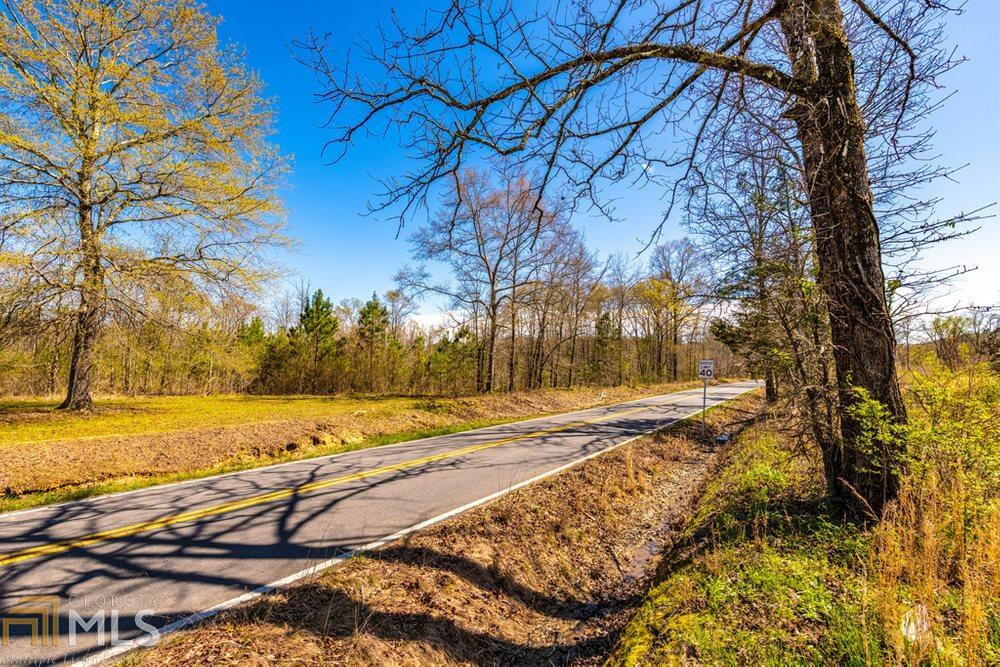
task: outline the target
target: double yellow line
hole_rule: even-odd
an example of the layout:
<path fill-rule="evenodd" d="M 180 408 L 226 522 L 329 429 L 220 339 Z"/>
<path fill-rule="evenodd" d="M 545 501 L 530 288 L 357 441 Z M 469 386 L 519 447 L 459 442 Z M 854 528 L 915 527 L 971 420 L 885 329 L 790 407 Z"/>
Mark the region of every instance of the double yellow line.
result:
<path fill-rule="evenodd" d="M 640 406 L 590 419 L 576 421 L 551 428 L 409 460 L 368 470 L 301 485 L 279 489 L 271 492 L 172 515 L 87 535 L 77 538 L 40 545 L 0 555 L 0 568 L 36 558 L 54 555 L 78 548 L 83 548 L 107 541 L 123 538 L 205 518 L 224 514 L 255 506 L 279 501 L 312 493 L 335 486 L 391 472 L 403 470 L 446 459 L 457 457 L 523 440 L 556 433 L 649 409 L 653 406 Z"/>

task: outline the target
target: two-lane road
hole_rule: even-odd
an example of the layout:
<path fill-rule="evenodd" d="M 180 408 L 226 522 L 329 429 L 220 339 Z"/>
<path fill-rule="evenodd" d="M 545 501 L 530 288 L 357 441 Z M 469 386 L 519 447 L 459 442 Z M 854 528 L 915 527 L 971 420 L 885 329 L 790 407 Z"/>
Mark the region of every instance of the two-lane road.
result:
<path fill-rule="evenodd" d="M 484 501 L 696 412 L 701 406 L 701 388 L 612 406 L 291 463 L 0 516 L 0 619 L 9 642 L 0 648 L 0 663 L 102 659 L 126 648 L 129 640 L 148 636 L 150 627 L 170 630 L 218 609 L 326 567 L 353 550 L 370 547 Z M 757 386 L 750 382 L 709 387 L 708 405 L 718 404 Z M 54 633 L 48 632 L 45 610 L 52 610 Z M 31 632 L 40 634 L 32 647 Z"/>

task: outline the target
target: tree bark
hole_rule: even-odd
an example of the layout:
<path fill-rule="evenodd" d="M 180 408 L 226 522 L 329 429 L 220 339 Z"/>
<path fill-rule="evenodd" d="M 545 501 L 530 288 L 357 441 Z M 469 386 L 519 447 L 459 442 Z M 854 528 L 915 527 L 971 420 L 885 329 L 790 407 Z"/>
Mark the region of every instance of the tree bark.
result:
<path fill-rule="evenodd" d="M 894 332 L 886 301 L 878 227 L 873 208 L 864 143 L 865 127 L 856 96 L 853 59 L 844 29 L 844 17 L 837 0 L 800 0 L 782 23 L 788 43 L 794 74 L 815 80 L 823 94 L 811 102 L 800 100 L 790 114 L 796 123 L 802 146 L 819 270 L 819 281 L 827 301 L 841 412 L 842 447 L 828 448 L 824 455 L 827 478 L 857 511 L 878 516 L 899 489 L 893 442 L 876 443 L 876 451 L 862 451 L 858 444 L 862 426 L 849 409 L 858 402 L 857 387 L 886 407 L 894 419 L 905 422 L 906 414 L 896 374 Z"/>
<path fill-rule="evenodd" d="M 123 393 L 128 396 L 133 396 L 132 374 L 133 372 L 132 353 L 132 345 L 130 340 L 126 339 L 126 343 L 124 352 L 123 369 Z"/>
<path fill-rule="evenodd" d="M 79 213 L 80 221 L 82 268 L 82 282 L 79 290 L 80 301 L 77 313 L 70 364 L 67 394 L 59 408 L 71 410 L 88 410 L 93 408 L 92 389 L 93 383 L 95 350 L 104 310 L 104 278 L 98 242 L 91 220 L 92 211 L 88 206 L 82 206 Z"/>
<path fill-rule="evenodd" d="M 655 342 L 656 346 L 655 353 L 656 378 L 658 382 L 662 382 L 664 375 L 664 349 L 666 342 L 666 335 L 664 329 L 664 325 L 661 323 L 658 314 L 655 326 Z"/>
<path fill-rule="evenodd" d="M 622 386 L 624 378 L 624 347 L 623 324 L 623 306 L 619 303 L 617 314 L 617 328 L 616 332 L 617 346 L 617 376 L 616 385 Z"/>
<path fill-rule="evenodd" d="M 510 334 L 509 341 L 510 347 L 508 361 L 508 392 L 514 392 L 515 388 L 516 358 L 516 336 L 517 332 L 516 327 L 517 322 L 516 301 L 516 292 L 512 290 L 510 301 L 511 314 L 510 321 Z"/>
<path fill-rule="evenodd" d="M 765 373 L 765 398 L 768 403 L 773 403 L 777 401 L 778 397 L 777 380 L 776 375 L 773 369 L 768 368 Z"/>

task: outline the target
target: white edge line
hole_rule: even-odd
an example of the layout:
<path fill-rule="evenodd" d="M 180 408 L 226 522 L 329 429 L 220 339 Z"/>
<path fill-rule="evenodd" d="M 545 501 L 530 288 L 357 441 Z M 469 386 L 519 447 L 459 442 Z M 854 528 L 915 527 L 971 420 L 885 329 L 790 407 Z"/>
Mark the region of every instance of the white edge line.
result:
<path fill-rule="evenodd" d="M 608 408 L 626 406 L 644 401 L 669 397 L 701 390 L 697 389 L 688 389 L 675 392 L 638 398 L 623 402 L 598 405 L 569 412 L 557 412 L 527 419 L 502 422 L 492 425 L 381 445 L 370 446 L 337 453 L 297 459 L 261 466 L 245 468 L 203 477 L 198 477 L 137 488 L 129 490 L 97 495 L 89 497 L 38 506 L 4 513 L 0 513 L 0 522 L 30 513 L 59 508 L 70 504 L 87 503 L 95 503 L 107 499 L 120 497 L 143 492 L 150 492 L 243 474 L 268 470 L 302 463 L 327 461 L 340 457 L 368 450 L 379 450 L 404 446 L 410 446 L 445 437 L 464 435 L 488 429 L 530 423 L 556 417 L 566 416 Z M 725 383 L 716 386 L 723 386 L 744 382 L 739 381 L 732 383 Z"/>
<path fill-rule="evenodd" d="M 157 641 L 161 640 L 164 636 L 206 620 L 226 610 L 262 596 L 275 592 L 281 588 L 333 567 L 360 553 L 373 550 L 413 533 L 504 496 L 523 487 L 564 471 L 578 464 L 609 452 L 701 413 L 701 407 L 690 414 L 675 418 L 667 424 L 642 433 L 513 485 L 421 522 L 388 536 L 361 546 L 238 596 L 207 609 L 177 620 L 159 629 Z M 72 663 L 81 667 L 96 665 L 134 650 L 145 647 L 149 644 L 149 636 L 128 641 Z M 715 404 L 720 405 L 758 387 L 754 386 L 746 389 Z"/>

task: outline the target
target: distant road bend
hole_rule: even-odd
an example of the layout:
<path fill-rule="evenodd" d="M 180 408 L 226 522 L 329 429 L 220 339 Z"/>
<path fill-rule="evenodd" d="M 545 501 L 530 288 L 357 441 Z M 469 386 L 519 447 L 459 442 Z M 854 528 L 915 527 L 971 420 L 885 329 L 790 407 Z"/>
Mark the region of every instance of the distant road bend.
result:
<path fill-rule="evenodd" d="M 356 550 L 373 547 L 485 501 L 701 410 L 701 388 L 615 405 L 191 481 L 0 515 L 0 610 L 6 642 L 0 649 L 0 663 L 99 662 L 121 654 L 152 633 L 175 630 L 222 609 L 331 565 Z M 708 406 L 724 402 L 758 386 L 754 381 L 709 387 Z"/>

